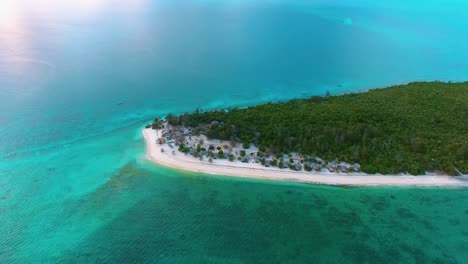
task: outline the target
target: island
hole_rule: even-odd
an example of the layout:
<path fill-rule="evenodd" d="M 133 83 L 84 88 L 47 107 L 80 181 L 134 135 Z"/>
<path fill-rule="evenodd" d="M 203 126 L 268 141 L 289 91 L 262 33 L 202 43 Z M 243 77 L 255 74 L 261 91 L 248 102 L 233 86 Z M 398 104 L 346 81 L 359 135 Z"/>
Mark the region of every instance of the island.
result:
<path fill-rule="evenodd" d="M 169 114 L 164 118 L 157 118 L 143 130 L 149 160 L 161 165 L 183 170 L 222 175 L 276 180 L 339 185 L 399 185 L 422 186 L 468 186 L 468 125 L 468 83 L 418 82 L 358 93 L 335 96 L 328 95 L 259 105 L 241 109 L 235 108 L 207 111 L 198 110 L 180 115 Z"/>

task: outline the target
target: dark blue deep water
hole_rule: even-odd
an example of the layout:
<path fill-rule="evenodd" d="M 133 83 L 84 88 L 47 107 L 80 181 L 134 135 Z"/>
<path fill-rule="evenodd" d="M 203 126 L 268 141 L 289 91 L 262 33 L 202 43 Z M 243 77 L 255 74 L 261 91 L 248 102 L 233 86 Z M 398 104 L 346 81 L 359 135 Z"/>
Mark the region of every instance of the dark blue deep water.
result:
<path fill-rule="evenodd" d="M 148 119 L 169 113 L 247 105 L 330 93 L 337 94 L 421 80 L 468 81 L 468 4 L 461 0 L 405 1 L 370 1 L 204 0 L 1 0 L 0 5 L 0 263 L 137 263 L 148 262 L 171 263 L 385 263 L 464 263 L 468 258 L 468 193 L 462 189 L 357 188 L 350 189 L 244 180 L 182 173 L 153 166 L 146 161 L 140 129 Z"/>

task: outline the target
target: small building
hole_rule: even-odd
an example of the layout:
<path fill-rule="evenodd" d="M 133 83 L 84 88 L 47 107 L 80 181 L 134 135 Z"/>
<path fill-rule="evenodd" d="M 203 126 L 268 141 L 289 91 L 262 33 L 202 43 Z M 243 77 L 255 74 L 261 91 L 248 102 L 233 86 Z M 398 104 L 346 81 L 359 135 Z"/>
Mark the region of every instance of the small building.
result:
<path fill-rule="evenodd" d="M 312 163 L 313 166 L 311 167 L 316 171 L 321 171 L 322 167 L 322 165 L 318 163 Z"/>
<path fill-rule="evenodd" d="M 183 128 L 183 132 L 182 130 L 181 135 L 186 136 L 190 136 L 192 132 L 192 129 L 187 128 Z"/>
<path fill-rule="evenodd" d="M 294 165 L 294 170 L 297 171 L 301 171 L 302 170 L 302 166 L 300 162 L 296 162 Z"/>
<path fill-rule="evenodd" d="M 353 166 L 353 170 L 357 172 L 360 171 L 361 167 L 360 164 L 356 163 L 354 163 Z"/>
<path fill-rule="evenodd" d="M 327 167 L 327 169 L 331 172 L 335 172 L 337 169 L 336 163 L 333 161 L 331 162 L 329 162 L 326 167 Z"/>
<path fill-rule="evenodd" d="M 338 170 L 341 172 L 347 172 L 351 166 L 351 165 L 345 162 L 340 162 L 338 166 Z"/>

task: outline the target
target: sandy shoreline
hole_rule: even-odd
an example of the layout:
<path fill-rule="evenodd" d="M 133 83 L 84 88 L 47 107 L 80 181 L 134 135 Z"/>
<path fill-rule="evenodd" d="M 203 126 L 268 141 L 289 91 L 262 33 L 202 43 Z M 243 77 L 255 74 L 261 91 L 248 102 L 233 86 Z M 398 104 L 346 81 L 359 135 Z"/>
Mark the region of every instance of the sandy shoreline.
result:
<path fill-rule="evenodd" d="M 145 140 L 148 160 L 159 165 L 182 170 L 210 174 L 271 180 L 333 185 L 366 186 L 425 186 L 468 187 L 468 178 L 464 177 L 456 177 L 432 175 L 428 176 L 373 175 L 369 175 L 362 173 L 343 174 L 329 173 L 322 173 L 298 172 L 265 167 L 259 164 L 246 164 L 238 162 L 230 162 L 226 160 L 216 160 L 213 164 L 206 161 L 200 161 L 192 157 L 187 156 L 180 152 L 165 145 L 161 146 L 156 143 L 157 130 L 143 129 L 142 133 Z M 160 152 L 162 147 L 165 152 Z"/>

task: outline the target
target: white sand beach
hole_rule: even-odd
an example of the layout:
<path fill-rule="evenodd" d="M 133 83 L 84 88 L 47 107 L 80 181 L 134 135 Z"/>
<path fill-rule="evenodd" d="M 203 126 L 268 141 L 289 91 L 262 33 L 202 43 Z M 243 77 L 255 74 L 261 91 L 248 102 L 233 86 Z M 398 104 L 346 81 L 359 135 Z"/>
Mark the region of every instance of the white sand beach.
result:
<path fill-rule="evenodd" d="M 157 133 L 161 133 L 161 130 L 143 129 L 142 133 L 145 140 L 148 160 L 160 165 L 176 169 L 195 172 L 228 176 L 253 178 L 270 180 L 283 181 L 300 182 L 317 184 L 359 186 L 401 186 L 468 187 L 468 179 L 466 176 L 460 177 L 455 177 L 439 175 L 425 175 L 421 176 L 401 175 L 373 175 L 362 173 L 325 173 L 285 170 L 277 168 L 265 167 L 260 164 L 245 163 L 239 162 L 231 162 L 227 160 L 216 160 L 211 163 L 205 160 L 201 161 L 178 151 L 175 147 L 171 148 L 166 144 L 160 145 L 156 143 Z"/>

